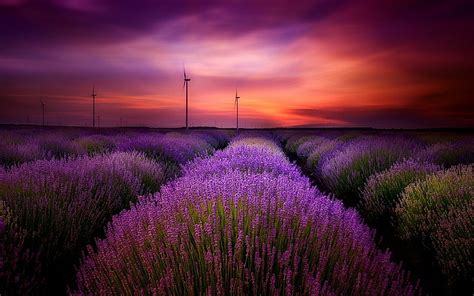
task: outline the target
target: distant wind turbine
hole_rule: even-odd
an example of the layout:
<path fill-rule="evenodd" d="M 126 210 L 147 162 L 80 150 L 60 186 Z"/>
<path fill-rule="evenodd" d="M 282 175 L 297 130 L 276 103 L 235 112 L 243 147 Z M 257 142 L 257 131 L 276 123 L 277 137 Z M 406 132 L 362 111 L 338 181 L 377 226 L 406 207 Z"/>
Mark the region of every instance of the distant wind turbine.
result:
<path fill-rule="evenodd" d="M 236 129 L 238 132 L 239 128 L 239 101 L 240 97 L 238 95 L 237 89 L 236 87 L 236 92 L 235 96 L 234 107 L 236 107 Z"/>
<path fill-rule="evenodd" d="M 95 127 L 95 104 L 97 93 L 95 89 L 95 86 L 93 86 L 92 95 L 91 95 L 93 99 L 93 122 L 92 126 Z"/>
<path fill-rule="evenodd" d="M 42 125 L 44 128 L 45 124 L 45 102 L 44 104 L 43 100 L 41 100 L 42 112 Z"/>
<path fill-rule="evenodd" d="M 187 77 L 186 72 L 184 66 L 183 65 L 184 79 L 183 89 L 185 86 L 186 92 L 186 129 L 188 129 L 188 84 L 191 79 Z"/>

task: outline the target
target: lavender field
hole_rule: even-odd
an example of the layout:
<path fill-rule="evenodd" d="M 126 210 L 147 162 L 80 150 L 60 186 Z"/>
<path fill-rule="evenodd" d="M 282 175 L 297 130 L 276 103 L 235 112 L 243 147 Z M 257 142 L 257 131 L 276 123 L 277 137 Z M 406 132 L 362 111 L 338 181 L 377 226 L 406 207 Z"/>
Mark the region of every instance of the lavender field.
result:
<path fill-rule="evenodd" d="M 120 128 L 112 129 L 3 127 L 0 133 L 0 295 L 357 295 L 472 295 L 474 291 L 474 136 L 467 131 L 413 131 L 321 129 L 305 130 L 247 130 L 241 131 L 213 129 L 173 130 Z"/>

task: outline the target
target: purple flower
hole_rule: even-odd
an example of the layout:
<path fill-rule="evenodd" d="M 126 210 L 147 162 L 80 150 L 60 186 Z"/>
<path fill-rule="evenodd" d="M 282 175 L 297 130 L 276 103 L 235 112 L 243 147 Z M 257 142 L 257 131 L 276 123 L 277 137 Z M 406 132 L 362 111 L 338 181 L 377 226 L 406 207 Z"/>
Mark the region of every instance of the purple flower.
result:
<path fill-rule="evenodd" d="M 162 166 L 138 153 L 117 153 L 92 157 L 82 157 L 70 160 L 42 160 L 25 164 L 2 175 L 0 182 L 0 200 L 9 210 L 15 222 L 24 232 L 25 240 L 34 253 L 41 251 L 40 261 L 45 267 L 67 272 L 71 269 L 82 248 L 89 243 L 114 214 L 129 206 L 130 202 L 134 202 L 138 195 L 158 190 L 166 178 Z"/>
<path fill-rule="evenodd" d="M 358 200 L 359 193 L 367 179 L 373 174 L 387 169 L 393 164 L 398 161 L 408 157 L 419 148 L 419 143 L 405 138 L 401 138 L 380 136 L 364 138 L 350 142 L 338 151 L 330 158 L 323 163 L 321 169 L 321 177 L 323 184 L 337 196 L 352 204 Z"/>
<path fill-rule="evenodd" d="M 179 164 L 183 164 L 197 156 L 211 154 L 214 152 L 214 148 L 204 140 L 192 134 L 169 133 L 164 135 L 158 134 L 144 134 L 133 137 L 129 137 L 126 139 L 122 139 L 118 145 L 118 151 L 137 151 L 145 153 L 148 156 L 160 160 L 167 161 L 171 161 Z"/>
<path fill-rule="evenodd" d="M 97 241 L 97 252 L 90 248 L 77 273 L 78 294 L 97 293 L 102 294 L 141 293 L 145 291 L 158 291 L 162 294 L 217 294 L 225 292 L 236 294 L 273 294 L 290 293 L 313 294 L 320 291 L 326 294 L 341 294 L 362 295 L 369 291 L 373 294 L 412 295 L 419 289 L 410 284 L 407 274 L 390 261 L 390 254 L 379 251 L 373 241 L 373 233 L 362 221 L 356 211 L 345 209 L 342 203 L 325 197 L 302 176 L 282 170 L 271 161 L 266 166 L 258 160 L 277 158 L 289 169 L 290 164 L 275 142 L 268 138 L 241 135 L 228 148 L 214 157 L 207 158 L 188 164 L 182 177 L 162 188 L 161 193 L 142 198 L 135 206 L 113 218 L 106 231 L 106 238 Z M 213 173 L 207 168 L 200 170 L 200 165 L 212 167 L 213 158 L 217 162 L 225 162 L 230 168 L 219 165 Z M 246 162 L 244 156 L 250 159 Z"/>
<path fill-rule="evenodd" d="M 260 145 L 232 145 L 226 150 L 216 152 L 214 156 L 196 160 L 190 163 L 183 168 L 183 174 L 188 175 L 199 176 L 205 178 L 211 175 L 215 174 L 219 175 L 227 171 L 231 171 L 238 170 L 248 172 L 270 172 L 276 175 L 284 174 L 296 179 L 301 178 L 301 174 L 298 168 L 293 164 L 289 163 L 283 153 L 280 151 L 278 146 L 267 144 L 266 146 Z"/>
<path fill-rule="evenodd" d="M 446 168 L 457 165 L 462 164 L 469 164 L 474 163 L 474 141 L 472 138 L 451 142 L 443 143 L 437 143 L 430 146 L 423 151 L 419 152 L 418 158 L 422 160 L 429 161 L 436 164 L 444 166 Z"/>
<path fill-rule="evenodd" d="M 453 166 L 449 169 L 440 171 L 406 187 L 402 194 L 401 199 L 396 209 L 396 213 L 398 233 L 402 239 L 420 242 L 428 250 L 434 251 L 443 273 L 446 274 L 451 284 L 463 280 L 468 281 L 472 280 L 474 229 L 474 207 L 473 203 L 474 187 L 474 164 Z"/>
<path fill-rule="evenodd" d="M 361 211 L 368 220 L 373 223 L 384 222 L 389 222 L 393 217 L 395 208 L 405 187 L 414 182 L 422 179 L 440 169 L 440 167 L 436 165 L 428 163 L 423 163 L 410 159 L 395 164 L 387 170 L 375 174 L 369 177 L 361 194 L 362 198 L 358 206 Z"/>

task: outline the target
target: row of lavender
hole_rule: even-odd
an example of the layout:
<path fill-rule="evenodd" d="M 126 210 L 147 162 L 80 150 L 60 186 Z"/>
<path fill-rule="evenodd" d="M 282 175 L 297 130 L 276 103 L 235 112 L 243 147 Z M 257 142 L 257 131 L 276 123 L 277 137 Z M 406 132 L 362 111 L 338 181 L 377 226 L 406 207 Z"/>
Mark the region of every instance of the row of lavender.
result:
<path fill-rule="evenodd" d="M 228 140 L 228 134 L 220 131 L 194 131 L 190 134 L 174 132 L 161 132 L 142 130 L 105 130 L 99 134 L 97 130 L 77 129 L 70 128 L 62 129 L 58 128 L 52 129 L 24 128 L 17 129 L 0 130 L 0 138 L 2 142 L 0 146 L 0 165 L 5 168 L 40 159 L 59 159 L 68 157 L 89 156 L 118 151 L 137 151 L 145 153 L 148 157 L 178 163 L 184 163 L 193 158 L 197 154 L 206 154 L 211 153 L 213 149 L 225 146 Z"/>
<path fill-rule="evenodd" d="M 74 265 L 79 262 L 81 252 L 85 250 L 86 245 L 92 243 L 94 238 L 103 234 L 103 228 L 112 217 L 136 201 L 139 195 L 157 192 L 163 184 L 175 176 L 177 166 L 197 156 L 212 154 L 215 148 L 224 145 L 227 136 L 218 132 L 196 133 L 136 133 L 96 135 L 85 135 L 81 132 L 74 136 L 66 131 L 39 131 L 40 136 L 36 136 L 30 131 L 5 138 L 0 150 L 8 152 L 7 146 L 27 147 L 31 151 L 38 148 L 42 136 L 56 142 L 56 147 L 73 146 L 77 143 L 89 142 L 94 147 L 107 147 L 107 149 L 97 150 L 93 153 L 77 154 L 62 148 L 61 158 L 43 159 L 33 160 L 43 154 L 34 155 L 21 165 L 14 165 L 0 171 L 0 294 L 29 294 L 62 292 L 74 274 Z"/>
<path fill-rule="evenodd" d="M 141 294 L 148 295 L 224 295 L 290 295 L 294 294 L 315 295 L 412 295 L 420 292 L 418 287 L 409 281 L 408 274 L 390 260 L 390 253 L 379 251 L 373 240 L 374 234 L 363 222 L 355 210 L 345 209 L 342 203 L 325 196 L 312 186 L 307 178 L 302 176 L 298 168 L 287 159 L 279 145 L 266 134 L 253 135 L 241 135 L 233 139 L 229 147 L 210 156 L 198 159 L 185 166 L 183 176 L 163 187 L 158 194 L 141 197 L 137 204 L 113 218 L 106 231 L 106 238 L 96 240 L 96 248 L 90 247 L 77 272 L 77 287 L 72 289 L 78 294 L 129 295 Z"/>
<path fill-rule="evenodd" d="M 421 246 L 433 256 L 451 288 L 466 285 L 474 278 L 474 209 L 474 141 L 471 135 L 457 135 L 449 137 L 445 135 L 384 133 L 342 133 L 321 132 L 317 135 L 296 135 L 283 132 L 278 135 L 286 144 L 286 149 L 302 162 L 305 170 L 314 177 L 318 185 L 343 200 L 347 205 L 356 207 L 369 224 L 379 228 L 386 227 L 391 228 L 399 238 Z"/>

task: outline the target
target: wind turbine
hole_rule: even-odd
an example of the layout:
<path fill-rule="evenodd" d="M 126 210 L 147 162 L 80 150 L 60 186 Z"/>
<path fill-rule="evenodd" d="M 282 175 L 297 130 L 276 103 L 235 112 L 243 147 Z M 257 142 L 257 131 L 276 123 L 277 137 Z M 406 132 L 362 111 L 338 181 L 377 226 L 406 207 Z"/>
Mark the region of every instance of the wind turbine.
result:
<path fill-rule="evenodd" d="M 236 129 L 238 132 L 239 128 L 239 101 L 240 97 L 238 95 L 237 89 L 236 87 L 236 92 L 235 96 L 234 107 L 236 107 Z"/>
<path fill-rule="evenodd" d="M 44 128 L 45 124 L 45 102 L 44 104 L 43 100 L 41 100 L 42 112 L 42 125 Z"/>
<path fill-rule="evenodd" d="M 184 76 L 184 80 L 183 89 L 185 86 L 186 90 L 186 129 L 188 129 L 188 84 L 191 79 L 187 77 L 184 66 L 183 67 Z"/>
<path fill-rule="evenodd" d="M 95 91 L 95 86 L 93 86 L 92 95 L 91 95 L 93 99 L 93 127 L 95 127 L 95 102 L 97 94 L 96 89 Z"/>

